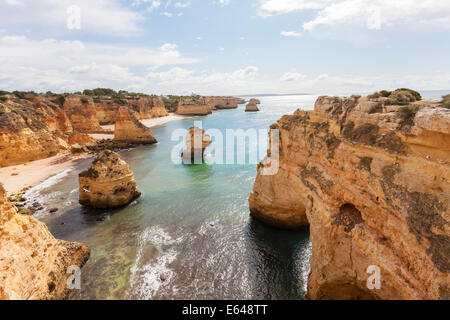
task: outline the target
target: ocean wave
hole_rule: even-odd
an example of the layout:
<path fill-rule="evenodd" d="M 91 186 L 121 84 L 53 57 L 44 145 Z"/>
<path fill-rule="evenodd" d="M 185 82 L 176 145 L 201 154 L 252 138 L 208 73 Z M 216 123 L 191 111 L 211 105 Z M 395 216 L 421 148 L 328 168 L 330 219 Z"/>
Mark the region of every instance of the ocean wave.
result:
<path fill-rule="evenodd" d="M 138 241 L 138 250 L 135 265 L 131 268 L 130 287 L 128 294 L 129 298 L 146 299 L 151 299 L 157 293 L 161 286 L 166 285 L 172 280 L 175 274 L 168 266 L 177 259 L 178 251 L 173 247 L 183 239 L 174 239 L 163 229 L 157 226 L 152 226 L 143 231 Z"/>

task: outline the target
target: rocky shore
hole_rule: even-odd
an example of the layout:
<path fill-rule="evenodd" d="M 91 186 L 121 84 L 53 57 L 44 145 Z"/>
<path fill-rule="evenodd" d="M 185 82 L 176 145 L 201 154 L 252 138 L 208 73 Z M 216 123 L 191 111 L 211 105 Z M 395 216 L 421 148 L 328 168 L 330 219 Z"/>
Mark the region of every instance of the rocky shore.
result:
<path fill-rule="evenodd" d="M 450 243 L 450 110 L 433 103 L 409 97 L 408 93 L 402 92 L 388 98 L 380 94 L 365 97 L 353 96 L 349 98 L 331 97 L 319 97 L 312 112 L 299 111 L 281 118 L 271 129 L 280 131 L 280 156 L 278 173 L 272 176 L 260 174 L 265 163 L 259 165 L 257 178 L 249 200 L 252 216 L 272 226 L 291 229 L 310 228 L 312 248 L 311 271 L 308 284 L 309 299 L 449 299 Z M 381 288 L 372 290 L 367 284 L 370 266 L 380 268 Z"/>
<path fill-rule="evenodd" d="M 28 215 L 19 214 L 17 208 L 7 200 L 5 189 L 0 183 L 0 300 L 41 300 L 64 299 L 68 292 L 67 280 L 70 275 L 68 268 L 74 266 L 82 268 L 90 256 L 90 249 L 82 244 L 55 239 L 48 230 L 45 224 Z"/>

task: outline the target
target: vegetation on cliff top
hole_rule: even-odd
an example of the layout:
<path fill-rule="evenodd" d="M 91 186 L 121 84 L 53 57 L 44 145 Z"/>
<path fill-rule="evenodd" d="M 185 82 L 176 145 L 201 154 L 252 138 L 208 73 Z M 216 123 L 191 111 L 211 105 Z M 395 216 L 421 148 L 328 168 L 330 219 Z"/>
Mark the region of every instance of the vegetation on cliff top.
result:
<path fill-rule="evenodd" d="M 450 109 L 450 94 L 449 94 L 442 96 L 442 102 L 441 100 L 442 106 L 443 107 L 449 109 Z"/>
<path fill-rule="evenodd" d="M 406 88 L 401 88 L 394 91 L 381 90 L 383 91 L 376 92 L 369 96 L 369 98 L 378 98 L 382 97 L 387 98 L 386 104 L 399 105 L 407 105 L 413 102 L 420 101 L 423 99 L 420 93 L 414 90 Z"/>

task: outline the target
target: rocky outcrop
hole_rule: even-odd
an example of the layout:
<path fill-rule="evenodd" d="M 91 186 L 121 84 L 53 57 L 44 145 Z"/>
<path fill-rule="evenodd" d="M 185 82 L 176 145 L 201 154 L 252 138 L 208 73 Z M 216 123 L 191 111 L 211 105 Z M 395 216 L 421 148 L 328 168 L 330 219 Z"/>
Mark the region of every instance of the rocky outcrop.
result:
<path fill-rule="evenodd" d="M 85 133 L 103 133 L 104 131 L 100 125 L 99 119 L 97 117 L 97 111 L 96 106 L 91 98 L 86 96 L 76 95 L 72 95 L 65 97 L 63 109 L 70 119 L 73 129 L 78 132 Z"/>
<path fill-rule="evenodd" d="M 100 153 L 89 169 L 83 172 L 79 176 L 79 202 L 83 205 L 101 209 L 121 207 L 128 204 L 142 194 L 137 189 L 133 173 L 126 162 L 122 160 L 118 154 L 107 150 Z"/>
<path fill-rule="evenodd" d="M 82 267 L 88 259 L 90 254 L 90 249 L 80 243 L 68 242 L 55 239 L 50 233 L 45 225 L 31 216 L 18 214 L 17 208 L 8 201 L 3 187 L 0 183 L 0 300 L 31 300 L 54 299 L 64 299 L 68 292 L 67 282 L 69 275 L 68 268 L 72 266 Z"/>
<path fill-rule="evenodd" d="M 19 99 L 11 95 L 11 96 L 2 97 L 7 100 L 0 104 L 0 167 L 15 165 L 52 156 L 67 150 L 69 147 L 66 141 L 68 133 L 72 132 L 72 127 L 65 114 L 58 105 L 43 97 L 35 96 L 30 96 L 25 99 Z"/>
<path fill-rule="evenodd" d="M 198 161 L 202 162 L 204 155 L 205 149 L 212 144 L 211 137 L 203 130 L 197 127 L 191 127 L 186 138 L 186 149 L 183 151 L 182 156 L 185 163 L 192 163 Z"/>
<path fill-rule="evenodd" d="M 120 108 L 117 114 L 114 135 L 114 140 L 127 142 L 133 144 L 153 144 L 157 142 L 157 141 L 151 129 L 147 127 L 137 120 L 135 116 L 128 111 L 128 110 L 124 108 Z"/>
<path fill-rule="evenodd" d="M 116 120 L 118 110 L 122 107 L 127 109 L 139 120 L 163 117 L 169 115 L 161 98 L 157 97 L 148 97 L 130 98 L 124 99 L 123 103 L 119 104 L 110 99 L 110 97 L 105 97 L 101 100 L 95 100 L 96 116 L 102 126 L 103 125 L 114 124 Z"/>
<path fill-rule="evenodd" d="M 259 110 L 258 106 L 257 105 L 261 103 L 259 100 L 255 99 L 251 99 L 247 105 L 245 111 L 248 112 L 258 112 Z"/>
<path fill-rule="evenodd" d="M 412 105 L 402 106 L 390 105 L 385 98 L 354 98 L 320 97 L 317 101 L 313 112 L 298 111 L 291 115 L 282 117 L 271 129 L 280 131 L 280 150 L 279 171 L 274 175 L 261 175 L 266 165 L 262 162 L 250 199 L 250 208 L 254 217 L 274 226 L 295 229 L 310 226 L 312 249 L 311 271 L 308 284 L 308 296 L 312 299 L 449 299 L 450 243 L 450 110 L 426 105 Z M 381 272 L 381 285 L 379 289 L 368 289 L 369 271 L 377 269 Z"/>
<path fill-rule="evenodd" d="M 245 100 L 240 98 L 230 97 L 208 97 L 207 100 L 208 102 L 211 106 L 212 110 L 233 109 L 234 109 L 238 108 L 238 104 L 242 104 L 245 103 Z"/>
<path fill-rule="evenodd" d="M 177 112 L 175 112 L 179 115 L 207 115 L 212 113 L 212 107 L 207 101 L 205 98 L 201 97 L 191 98 L 185 98 L 180 100 L 178 105 Z"/>

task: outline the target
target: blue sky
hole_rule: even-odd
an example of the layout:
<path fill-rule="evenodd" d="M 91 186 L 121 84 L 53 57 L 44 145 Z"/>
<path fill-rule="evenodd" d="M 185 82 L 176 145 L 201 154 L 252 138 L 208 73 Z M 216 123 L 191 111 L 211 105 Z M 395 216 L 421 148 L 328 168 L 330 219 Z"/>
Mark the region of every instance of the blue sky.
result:
<path fill-rule="evenodd" d="M 423 90 L 450 89 L 450 1 L 442 0 L 205 0 L 0 0 L 0 89 L 68 92 L 95 87 L 106 87 L 161 94 L 225 94 L 294 93 L 341 94 L 407 87 Z"/>

